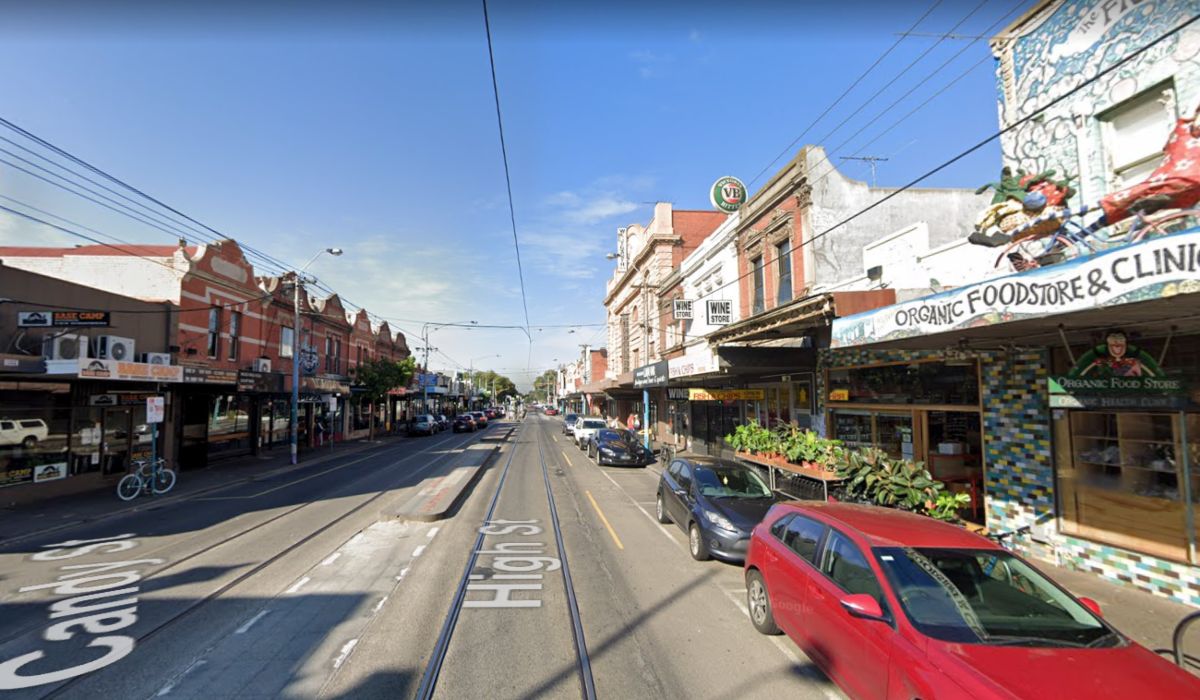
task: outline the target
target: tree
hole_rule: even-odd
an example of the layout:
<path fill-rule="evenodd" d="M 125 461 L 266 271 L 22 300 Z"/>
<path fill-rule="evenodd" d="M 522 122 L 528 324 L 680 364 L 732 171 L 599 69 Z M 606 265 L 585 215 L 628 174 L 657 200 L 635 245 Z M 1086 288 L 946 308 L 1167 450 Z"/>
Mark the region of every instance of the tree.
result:
<path fill-rule="evenodd" d="M 350 371 L 354 374 L 355 384 L 363 388 L 363 392 L 370 402 L 371 419 L 369 423 L 369 439 L 374 440 L 374 426 L 375 406 L 378 401 L 384 400 L 392 389 L 408 386 L 416 370 L 415 360 L 410 357 L 400 361 L 381 359 L 371 360 L 359 364 L 357 368 Z"/>
<path fill-rule="evenodd" d="M 517 396 L 518 394 L 514 383 L 507 377 L 490 370 L 479 370 L 472 375 L 474 385 L 480 393 L 487 395 L 489 399 L 493 403 L 508 396 Z"/>
<path fill-rule="evenodd" d="M 534 379 L 532 395 L 536 401 L 548 402 L 551 395 L 555 394 L 555 387 L 557 380 L 557 370 L 551 369 Z"/>

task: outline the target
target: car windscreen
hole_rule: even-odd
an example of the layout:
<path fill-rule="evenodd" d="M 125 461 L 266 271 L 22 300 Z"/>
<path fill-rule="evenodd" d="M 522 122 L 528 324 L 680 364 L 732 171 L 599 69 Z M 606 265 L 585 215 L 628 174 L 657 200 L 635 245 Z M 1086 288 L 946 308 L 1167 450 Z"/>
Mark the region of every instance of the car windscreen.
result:
<path fill-rule="evenodd" d="M 564 418 L 564 422 L 569 423 L 567 424 L 573 423 L 580 417 L 576 414 L 566 414 Z"/>
<path fill-rule="evenodd" d="M 605 422 L 601 420 L 591 419 L 584 419 L 580 427 L 584 429 L 591 429 L 595 430 L 604 429 L 606 426 Z"/>
<path fill-rule="evenodd" d="M 604 429 L 599 432 L 597 436 L 598 440 L 603 441 L 619 441 L 636 442 L 636 438 L 629 431 L 623 430 L 618 430 Z"/>
<path fill-rule="evenodd" d="M 694 479 L 702 496 L 714 498 L 767 498 L 772 496 L 771 490 L 755 472 L 744 467 L 728 465 L 698 465 L 693 469 Z"/>
<path fill-rule="evenodd" d="M 1028 564 L 1007 551 L 939 548 L 877 548 L 873 551 L 910 620 L 924 634 L 944 641 L 1009 646 L 1111 646 L 1122 642 L 1103 622 Z"/>

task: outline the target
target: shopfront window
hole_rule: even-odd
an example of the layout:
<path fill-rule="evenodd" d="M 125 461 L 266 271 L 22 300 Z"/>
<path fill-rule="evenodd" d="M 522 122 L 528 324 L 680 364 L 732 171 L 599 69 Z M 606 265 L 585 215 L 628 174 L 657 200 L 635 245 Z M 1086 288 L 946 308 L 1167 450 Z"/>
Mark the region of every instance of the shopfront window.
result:
<path fill-rule="evenodd" d="M 0 487 L 45 481 L 66 477 L 70 466 L 68 450 L 70 441 L 71 414 L 69 385 L 27 382 L 0 382 Z"/>
<path fill-rule="evenodd" d="M 231 453 L 251 449 L 250 438 L 251 396 L 237 394 L 213 396 L 208 424 L 207 438 L 209 454 Z"/>
<path fill-rule="evenodd" d="M 977 366 L 974 361 L 951 364 L 939 361 L 930 361 L 868 367 L 831 369 L 827 375 L 827 399 L 832 402 L 875 404 L 978 405 L 979 395 Z"/>

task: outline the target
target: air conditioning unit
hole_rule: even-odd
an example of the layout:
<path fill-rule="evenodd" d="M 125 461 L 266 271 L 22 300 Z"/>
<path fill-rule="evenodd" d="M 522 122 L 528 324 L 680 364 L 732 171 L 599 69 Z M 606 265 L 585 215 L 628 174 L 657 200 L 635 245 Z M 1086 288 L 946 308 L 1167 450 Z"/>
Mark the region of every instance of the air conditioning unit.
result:
<path fill-rule="evenodd" d="M 149 352 L 143 354 L 143 362 L 152 365 L 162 365 L 166 366 L 171 364 L 171 357 L 170 353 L 161 353 Z"/>
<path fill-rule="evenodd" d="M 44 336 L 42 355 L 51 360 L 69 360 L 89 356 L 88 347 L 88 337 L 75 334 L 61 334 L 63 335 Z"/>
<path fill-rule="evenodd" d="M 135 341 L 129 338 L 107 335 L 98 336 L 97 356 L 101 359 L 106 359 L 131 362 L 135 360 Z"/>
<path fill-rule="evenodd" d="M 254 360 L 252 365 L 253 371 L 260 372 L 271 372 L 271 361 L 267 358 L 258 358 Z"/>

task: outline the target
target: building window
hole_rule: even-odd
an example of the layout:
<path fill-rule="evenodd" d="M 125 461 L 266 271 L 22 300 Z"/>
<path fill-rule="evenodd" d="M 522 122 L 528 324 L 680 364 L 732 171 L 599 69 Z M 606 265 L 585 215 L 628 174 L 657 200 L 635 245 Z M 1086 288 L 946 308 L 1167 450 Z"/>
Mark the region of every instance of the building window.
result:
<path fill-rule="evenodd" d="M 792 299 L 792 275 L 791 256 L 792 248 L 790 238 L 776 246 L 778 274 L 777 304 L 782 304 Z"/>
<path fill-rule="evenodd" d="M 754 287 L 753 296 L 753 304 L 752 313 L 757 314 L 762 313 L 765 309 L 765 299 L 763 259 L 761 255 L 751 261 L 753 272 L 753 283 Z"/>
<path fill-rule="evenodd" d="M 620 371 L 622 372 L 631 370 L 630 361 L 630 322 L 628 314 L 622 314 L 620 318 L 620 347 L 621 351 L 620 362 Z"/>
<path fill-rule="evenodd" d="M 291 326 L 281 326 L 281 333 L 279 354 L 281 358 L 290 358 L 293 356 L 294 330 Z"/>
<path fill-rule="evenodd" d="M 333 336 L 326 336 L 325 343 L 325 370 L 328 374 L 333 372 L 333 362 L 334 358 L 333 349 Z"/>
<path fill-rule="evenodd" d="M 340 374 L 342 370 L 340 362 L 341 356 L 341 343 L 340 338 L 334 338 L 334 353 L 333 373 Z"/>
<path fill-rule="evenodd" d="M 236 311 L 231 311 L 230 315 L 229 338 L 229 347 L 228 360 L 237 362 L 239 353 L 240 325 L 241 313 Z"/>
<path fill-rule="evenodd" d="M 217 358 L 219 355 L 219 350 L 221 310 L 218 306 L 210 309 L 207 344 L 207 355 L 211 358 Z"/>
<path fill-rule="evenodd" d="M 1162 158 L 1165 135 L 1171 132 L 1174 116 L 1170 106 L 1174 104 L 1174 88 L 1169 82 L 1153 88 L 1119 105 L 1100 117 L 1107 170 L 1106 176 L 1111 189 L 1121 189 L 1141 182 L 1157 167 Z"/>

